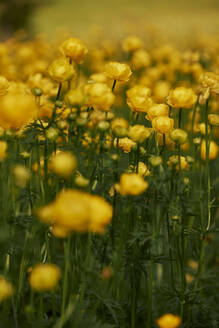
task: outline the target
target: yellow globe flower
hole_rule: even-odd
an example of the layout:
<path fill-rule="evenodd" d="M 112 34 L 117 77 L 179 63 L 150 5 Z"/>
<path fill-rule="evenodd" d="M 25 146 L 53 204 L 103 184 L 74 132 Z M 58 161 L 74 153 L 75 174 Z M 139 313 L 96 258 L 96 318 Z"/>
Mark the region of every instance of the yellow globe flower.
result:
<path fill-rule="evenodd" d="M 71 64 L 70 64 L 66 58 L 60 58 L 55 60 L 49 65 L 48 72 L 51 78 L 57 82 L 61 83 L 72 79 L 72 78 L 76 76 L 76 72 L 75 67 Z"/>
<path fill-rule="evenodd" d="M 77 167 L 77 160 L 75 156 L 72 153 L 68 152 L 60 152 L 51 157 L 50 162 L 51 169 L 58 175 L 62 177 L 67 178 L 71 176 L 76 169 Z"/>
<path fill-rule="evenodd" d="M 0 98 L 0 124 L 3 128 L 7 129 L 11 128 L 12 129 L 18 129 L 32 120 L 36 119 L 38 114 L 38 108 L 34 99 L 32 95 L 17 93 L 10 93 Z"/>
<path fill-rule="evenodd" d="M 129 79 L 132 73 L 130 68 L 128 64 L 117 62 L 110 62 L 105 65 L 105 73 L 108 78 L 122 82 L 127 82 Z"/>
<path fill-rule="evenodd" d="M 175 129 L 171 131 L 170 134 L 169 133 L 171 139 L 175 142 L 181 145 L 182 145 L 183 143 L 184 145 L 187 140 L 188 136 L 187 132 L 181 129 Z"/>
<path fill-rule="evenodd" d="M 61 46 L 60 49 L 61 53 L 65 56 L 73 60 L 77 63 L 82 63 L 83 60 L 88 51 L 86 46 L 82 43 L 82 41 L 76 38 L 70 38 L 66 40 L 65 40 Z"/>
<path fill-rule="evenodd" d="M 197 96 L 191 88 L 179 87 L 176 88 L 170 91 L 167 102 L 171 107 L 178 108 L 190 108 L 195 104 L 197 100 Z"/>
<path fill-rule="evenodd" d="M 171 155 L 168 161 L 168 166 L 175 168 L 177 170 L 179 170 L 179 156 L 177 155 L 173 155 L 172 157 Z M 188 167 L 188 163 L 185 157 L 184 156 L 180 156 L 180 168 L 181 170 L 189 168 Z"/>
<path fill-rule="evenodd" d="M 0 302 L 1 302 L 6 299 L 12 296 L 13 292 L 13 287 L 11 283 L 6 279 L 4 277 L 0 277 Z"/>
<path fill-rule="evenodd" d="M 172 314 L 168 313 L 160 317 L 157 321 L 158 326 L 161 328 L 178 328 L 180 326 L 181 322 L 181 318 Z"/>
<path fill-rule="evenodd" d="M 219 74 L 216 74 L 212 72 L 208 72 L 201 74 L 199 78 L 199 82 L 200 82 L 203 89 L 208 90 L 209 90 L 209 93 L 214 93 L 219 94 Z"/>
<path fill-rule="evenodd" d="M 142 143 L 143 142 L 148 138 L 150 137 L 153 131 L 151 128 L 148 128 L 143 125 L 136 125 L 129 127 L 129 138 L 138 143 Z"/>
<path fill-rule="evenodd" d="M 112 211 L 112 206 L 101 197 L 92 195 L 90 199 L 90 225 L 89 229 L 93 232 L 98 233 L 103 233 L 106 225 L 109 224 L 112 218 L 113 210 Z"/>
<path fill-rule="evenodd" d="M 29 281 L 31 288 L 39 292 L 47 291 L 51 291 L 54 290 L 58 283 L 61 277 L 61 272 L 58 266 L 57 266 L 53 264 L 37 264 L 32 270 L 29 277 Z"/>
<path fill-rule="evenodd" d="M 215 126 L 219 126 L 219 115 L 217 114 L 209 114 L 208 116 L 208 120 L 209 124 Z"/>
<path fill-rule="evenodd" d="M 65 96 L 65 101 L 71 106 L 81 106 L 83 105 L 85 100 L 85 96 L 83 91 L 82 88 L 76 88 L 78 89 L 73 89 L 69 90 Z"/>
<path fill-rule="evenodd" d="M 142 40 L 139 38 L 135 36 L 129 35 L 131 36 L 126 37 L 123 42 L 122 45 L 123 50 L 126 52 L 133 52 L 139 50 L 141 47 L 142 49 L 143 44 Z"/>
<path fill-rule="evenodd" d="M 131 65 L 132 63 L 133 68 L 138 70 L 139 69 L 145 68 L 149 66 L 150 66 L 151 62 L 150 56 L 147 51 L 143 49 L 140 49 L 134 52 L 131 61 Z"/>
<path fill-rule="evenodd" d="M 119 141 L 118 145 L 120 149 L 121 148 L 124 152 L 124 153 L 128 153 L 132 151 L 131 150 L 135 147 L 136 147 L 136 143 L 134 141 L 127 137 L 123 137 L 125 138 L 120 138 Z M 116 147 L 117 142 L 115 139 L 114 143 L 114 147 Z"/>
<path fill-rule="evenodd" d="M 169 114 L 169 109 L 168 105 L 164 104 L 156 104 L 152 105 L 148 110 L 147 113 L 146 118 L 151 121 L 156 117 L 161 116 L 168 116 Z"/>
<path fill-rule="evenodd" d="M 166 116 L 157 116 L 159 117 L 155 117 L 152 121 L 152 127 L 158 132 L 163 134 L 168 133 L 173 129 L 174 125 L 174 121 L 173 119 Z"/>
<path fill-rule="evenodd" d="M 89 99 L 88 100 L 88 104 L 89 106 L 93 106 L 95 109 L 100 110 L 109 111 L 111 106 L 113 105 L 115 98 L 115 97 L 108 85 L 103 83 L 94 83 L 90 85 L 87 85 L 86 90 L 88 94 Z"/>
<path fill-rule="evenodd" d="M 136 85 L 127 91 L 127 103 L 131 110 L 137 112 L 142 112 L 146 113 L 148 109 L 152 104 L 153 102 L 151 98 L 150 99 L 151 92 L 152 91 L 148 88 L 142 85 Z"/>
<path fill-rule="evenodd" d="M 132 173 L 123 173 L 120 177 L 120 181 L 119 185 L 115 185 L 115 186 L 120 193 L 125 196 L 126 195 L 132 195 L 134 196 L 142 194 L 148 187 L 148 183 L 145 181 L 144 181 L 143 177 L 138 174 Z"/>

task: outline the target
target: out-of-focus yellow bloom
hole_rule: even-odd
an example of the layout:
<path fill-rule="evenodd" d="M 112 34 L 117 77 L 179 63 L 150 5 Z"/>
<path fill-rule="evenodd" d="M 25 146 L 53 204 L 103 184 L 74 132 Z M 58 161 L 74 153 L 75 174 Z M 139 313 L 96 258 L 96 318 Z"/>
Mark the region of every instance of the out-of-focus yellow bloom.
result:
<path fill-rule="evenodd" d="M 163 134 L 168 133 L 174 128 L 174 121 L 173 119 L 166 116 L 157 116 L 159 117 L 155 117 L 152 121 L 152 127 L 158 132 Z"/>
<path fill-rule="evenodd" d="M 15 165 L 13 169 L 13 173 L 15 181 L 15 183 L 18 187 L 23 188 L 26 186 L 30 178 L 30 173 L 29 169 L 22 165 Z"/>
<path fill-rule="evenodd" d="M 51 224 L 55 226 L 60 226 L 64 229 L 71 231 L 83 232 L 87 231 L 91 231 L 99 233 L 103 233 L 105 225 L 109 223 L 112 217 L 112 207 L 104 199 L 99 196 L 94 196 L 90 194 L 77 190 L 71 189 L 62 190 L 51 204 L 41 208 L 37 211 L 37 215 L 41 221 Z"/>
<path fill-rule="evenodd" d="M 129 125 L 129 122 L 123 118 L 114 118 L 111 122 L 111 127 L 113 131 L 116 127 L 122 127 L 127 129 Z"/>
<path fill-rule="evenodd" d="M 166 99 L 169 93 L 171 86 L 170 82 L 161 80 L 159 82 L 158 80 L 154 86 L 153 91 L 153 96 L 155 100 L 155 101 L 160 102 L 164 102 Z"/>
<path fill-rule="evenodd" d="M 0 279 L 0 302 L 1 302 L 6 299 L 12 296 L 13 292 L 13 287 L 12 285 L 8 280 L 1 276 Z"/>
<path fill-rule="evenodd" d="M 0 162 L 6 157 L 7 143 L 4 141 L 0 141 Z"/>
<path fill-rule="evenodd" d="M 71 176 L 76 169 L 77 167 L 77 160 L 75 156 L 72 153 L 68 152 L 61 152 L 52 156 L 50 161 L 51 169 L 58 175 L 62 177 L 67 178 Z"/>
<path fill-rule="evenodd" d="M 139 38 L 135 36 L 131 36 L 131 35 L 127 37 L 126 37 L 123 42 L 122 45 L 123 50 L 126 52 L 133 52 L 139 50 L 141 47 L 142 49 L 143 44 L 142 40 Z"/>
<path fill-rule="evenodd" d="M 127 153 L 131 152 L 132 148 L 136 147 L 136 143 L 127 137 L 123 137 L 125 138 L 120 138 L 119 141 L 118 145 L 120 149 L 121 148 L 125 153 Z M 117 142 L 115 139 L 114 144 L 115 147 L 117 143 Z"/>
<path fill-rule="evenodd" d="M 134 52 L 132 57 L 131 62 L 133 68 L 138 70 L 139 69 L 145 68 L 149 66 L 150 66 L 151 62 L 150 56 L 147 51 L 143 49 L 140 49 Z"/>
<path fill-rule="evenodd" d="M 8 81 L 5 77 L 1 76 L 0 77 L 0 96 L 5 96 L 3 95 L 7 94 L 9 86 L 9 82 Z"/>
<path fill-rule="evenodd" d="M 207 134 L 206 133 L 206 124 L 202 122 L 203 123 L 200 123 L 194 126 L 194 130 L 195 132 L 199 132 L 203 135 Z M 208 126 L 208 134 L 210 134 L 210 126 Z"/>
<path fill-rule="evenodd" d="M 129 79 L 132 73 L 130 68 L 128 64 L 117 62 L 110 62 L 105 65 L 105 73 L 108 78 L 122 82 L 127 82 Z"/>
<path fill-rule="evenodd" d="M 184 145 L 187 140 L 188 136 L 187 132 L 181 129 L 175 129 L 171 131 L 170 134 L 169 133 L 171 139 L 175 142 L 181 145 L 182 145 L 183 143 Z"/>
<path fill-rule="evenodd" d="M 148 108 L 152 105 L 153 102 L 150 96 L 151 94 L 151 90 L 148 88 L 142 85 L 136 85 L 127 91 L 127 103 L 131 110 L 137 112 L 147 112 Z"/>
<path fill-rule="evenodd" d="M 150 171 L 147 166 L 147 165 L 142 162 L 138 162 L 138 174 L 143 177 L 148 176 L 152 173 Z M 129 167 L 132 171 L 133 172 L 134 167 L 133 165 Z"/>
<path fill-rule="evenodd" d="M 29 281 L 31 288 L 39 292 L 50 291 L 54 290 L 58 283 L 61 277 L 61 272 L 58 266 L 57 266 L 53 264 L 44 264 L 40 263 L 42 264 L 37 264 L 32 270 L 29 277 Z"/>
<path fill-rule="evenodd" d="M 219 94 L 219 74 L 216 74 L 212 72 L 208 72 L 201 74 L 201 75 L 199 79 L 199 83 L 200 82 L 203 89 L 208 90 L 209 93 L 214 93 Z"/>
<path fill-rule="evenodd" d="M 177 155 L 172 155 L 174 156 L 170 156 L 168 161 L 168 165 L 171 167 L 176 168 L 174 169 L 179 170 L 179 156 Z M 180 168 L 181 170 L 189 168 L 188 167 L 188 162 L 187 162 L 185 157 L 184 156 L 180 156 Z"/>
<path fill-rule="evenodd" d="M 85 178 L 85 177 L 80 174 L 78 174 L 75 178 L 75 184 L 78 186 L 83 188 L 88 186 L 89 184 L 89 180 Z"/>
<path fill-rule="evenodd" d="M 50 229 L 51 233 L 57 238 L 64 238 L 68 237 L 71 233 L 71 230 L 70 230 L 63 226 L 59 225 L 53 225 Z"/>
<path fill-rule="evenodd" d="M 213 160 L 217 158 L 218 152 L 218 145 L 212 140 L 211 142 L 210 140 L 209 147 L 209 160 Z M 201 150 L 200 148 L 201 156 L 202 160 L 206 160 L 206 142 L 204 139 L 201 144 Z"/>
<path fill-rule="evenodd" d="M 76 88 L 78 89 L 73 89 L 69 90 L 65 96 L 65 100 L 67 103 L 68 104 L 72 106 L 82 106 L 85 100 L 85 96 L 82 88 Z"/>
<path fill-rule="evenodd" d="M 66 40 L 65 40 L 61 46 L 60 49 L 61 53 L 65 56 L 73 60 L 77 63 L 82 63 L 85 55 L 86 55 L 88 51 L 86 46 L 82 43 L 82 41 L 76 38 L 70 38 Z"/>
<path fill-rule="evenodd" d="M 169 109 L 168 105 L 164 104 L 155 104 L 148 108 L 146 118 L 151 121 L 156 117 L 161 116 L 168 116 L 169 114 Z"/>
<path fill-rule="evenodd" d="M 23 125 L 36 118 L 38 114 L 38 108 L 32 95 L 16 93 L 7 93 L 6 95 L 0 98 L 0 124 L 3 128 L 8 129 L 8 128 L 15 129 L 20 129 Z"/>
<path fill-rule="evenodd" d="M 132 173 L 123 173 L 120 177 L 120 183 L 115 185 L 116 190 L 122 194 L 123 195 L 132 195 L 134 196 L 142 194 L 148 187 L 148 183 L 145 181 L 144 181 L 143 177 L 138 174 Z"/>
<path fill-rule="evenodd" d="M 86 86 L 86 90 L 88 94 L 89 99 L 88 100 L 88 106 L 92 106 L 96 109 L 100 110 L 109 111 L 111 106 L 113 105 L 115 98 L 115 97 L 110 88 L 107 84 L 101 83 L 94 83 Z"/>
<path fill-rule="evenodd" d="M 217 114 L 209 114 L 208 116 L 208 120 L 209 124 L 215 126 L 219 126 L 219 115 Z"/>
<path fill-rule="evenodd" d="M 76 71 L 74 65 L 70 64 L 66 58 L 60 58 L 53 61 L 48 68 L 48 72 L 51 78 L 57 82 L 61 83 L 72 79 L 72 78 L 76 76 Z"/>
<path fill-rule="evenodd" d="M 142 143 L 143 142 L 148 138 L 150 137 L 153 132 L 153 129 L 146 127 L 143 125 L 136 125 L 129 127 L 129 138 L 138 143 Z"/>
<path fill-rule="evenodd" d="M 158 326 L 161 328 L 178 328 L 180 326 L 181 322 L 181 318 L 178 316 L 169 313 L 160 317 L 157 321 Z"/>
<path fill-rule="evenodd" d="M 197 96 L 191 88 L 179 87 L 176 88 L 172 90 L 171 90 L 169 94 L 167 103 L 172 107 L 177 108 L 190 108 L 195 104 L 197 100 Z"/>
<path fill-rule="evenodd" d="M 158 156 L 153 156 L 151 157 L 150 157 L 149 161 L 151 165 L 155 167 L 158 166 L 162 164 L 162 157 Z"/>

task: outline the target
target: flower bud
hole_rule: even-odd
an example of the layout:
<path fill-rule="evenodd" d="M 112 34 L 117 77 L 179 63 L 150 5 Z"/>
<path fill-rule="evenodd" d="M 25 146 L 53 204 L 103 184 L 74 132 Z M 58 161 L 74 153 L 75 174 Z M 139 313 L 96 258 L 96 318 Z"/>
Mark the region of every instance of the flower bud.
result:
<path fill-rule="evenodd" d="M 163 134 L 168 133 L 173 129 L 174 125 L 174 121 L 173 119 L 166 116 L 157 116 L 159 117 L 155 117 L 152 121 L 152 127 L 157 131 L 155 132 L 159 132 Z"/>
<path fill-rule="evenodd" d="M 129 137 L 134 141 L 138 143 L 142 143 L 143 142 L 148 138 L 150 137 L 153 131 L 151 128 L 148 128 L 143 125 L 135 125 L 130 127 L 129 128 Z"/>
<path fill-rule="evenodd" d="M 88 186 L 90 181 L 84 177 L 80 174 L 76 176 L 75 179 L 75 184 L 79 187 L 84 188 Z"/>
<path fill-rule="evenodd" d="M 0 280 L 0 302 L 1 302 L 6 299 L 12 296 L 13 292 L 13 287 L 10 282 L 3 277 L 1 275 Z"/>
<path fill-rule="evenodd" d="M 43 91 L 39 88 L 36 87 L 31 90 L 33 95 L 37 97 L 40 97 L 43 93 Z"/>
<path fill-rule="evenodd" d="M 30 172 L 25 166 L 21 165 L 15 165 L 13 169 L 13 173 L 16 186 L 20 187 L 21 188 L 25 188 L 30 178 Z"/>
<path fill-rule="evenodd" d="M 51 167 L 56 174 L 64 178 L 68 178 L 69 177 L 73 174 L 74 170 L 76 170 L 77 166 L 77 162 L 76 157 L 69 152 L 60 152 L 52 157 L 50 161 Z"/>
<path fill-rule="evenodd" d="M 54 290 L 58 283 L 61 277 L 61 273 L 59 267 L 53 264 L 37 264 L 32 270 L 29 277 L 29 281 L 31 288 L 39 292 L 47 291 L 51 291 Z"/>
<path fill-rule="evenodd" d="M 181 145 L 185 143 L 186 142 L 188 137 L 187 132 L 181 129 L 175 129 L 171 131 L 170 134 L 169 133 L 171 139 L 175 142 Z"/>
<path fill-rule="evenodd" d="M 109 130 L 110 126 L 110 123 L 106 121 L 100 121 L 97 125 L 97 127 L 99 130 L 104 132 L 105 131 Z"/>
<path fill-rule="evenodd" d="M 155 167 L 158 166 L 162 164 L 162 157 L 158 156 L 153 156 L 151 157 L 150 157 L 149 161 L 151 165 Z"/>
<path fill-rule="evenodd" d="M 46 135 L 47 139 L 51 141 L 55 141 L 57 138 L 59 134 L 59 131 L 55 128 L 51 127 L 47 130 L 46 131 Z"/>

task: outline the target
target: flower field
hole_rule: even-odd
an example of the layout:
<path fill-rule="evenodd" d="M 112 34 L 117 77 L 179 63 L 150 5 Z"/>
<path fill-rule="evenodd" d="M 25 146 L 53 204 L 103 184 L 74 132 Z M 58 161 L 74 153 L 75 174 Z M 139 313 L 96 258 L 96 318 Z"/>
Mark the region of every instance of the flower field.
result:
<path fill-rule="evenodd" d="M 117 40 L 94 38 L 84 41 L 71 35 L 50 41 L 39 35 L 27 40 L 21 32 L 0 43 L 0 224 L 0 327 L 107 328 L 178 328 L 217 328 L 219 321 L 218 309 L 219 297 L 218 211 L 219 197 L 218 159 L 219 127 L 219 38 L 213 35 L 184 38 L 181 44 L 170 43 L 152 29 L 143 37 L 129 34 Z"/>

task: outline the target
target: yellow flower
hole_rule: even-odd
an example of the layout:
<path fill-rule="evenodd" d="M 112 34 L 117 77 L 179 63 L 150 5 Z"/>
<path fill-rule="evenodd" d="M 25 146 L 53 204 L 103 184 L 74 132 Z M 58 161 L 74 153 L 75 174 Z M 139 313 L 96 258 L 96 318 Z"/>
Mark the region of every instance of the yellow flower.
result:
<path fill-rule="evenodd" d="M 153 156 L 151 157 L 150 157 L 149 161 L 151 165 L 155 167 L 158 166 L 162 164 L 162 157 L 158 156 Z"/>
<path fill-rule="evenodd" d="M 0 162 L 6 157 L 7 143 L 4 141 L 0 141 Z"/>
<path fill-rule="evenodd" d="M 0 302 L 1 302 L 6 299 L 12 296 L 13 292 L 13 288 L 11 283 L 3 277 L 1 275 L 0 280 Z"/>
<path fill-rule="evenodd" d="M 129 128 L 129 137 L 134 141 L 138 143 L 142 143 L 143 142 L 148 138 L 150 137 L 153 131 L 151 128 L 146 127 L 143 125 L 135 125 L 130 127 Z"/>
<path fill-rule="evenodd" d="M 143 44 L 142 40 L 135 36 L 129 36 L 125 38 L 122 44 L 122 47 L 125 52 L 133 52 L 139 50 L 141 47 L 142 49 Z"/>
<path fill-rule="evenodd" d="M 30 177 L 30 173 L 29 169 L 22 165 L 21 165 L 17 164 L 19 165 L 14 166 L 13 170 L 14 180 L 15 178 L 15 183 L 18 187 L 23 188 L 26 186 L 28 181 L 29 181 Z"/>
<path fill-rule="evenodd" d="M 120 138 L 119 141 L 118 145 L 119 147 L 120 148 L 126 153 L 132 152 L 131 151 L 133 147 L 136 147 L 136 143 L 127 137 L 123 137 L 125 138 Z M 116 146 L 117 142 L 115 139 L 114 146 Z"/>
<path fill-rule="evenodd" d="M 171 155 L 168 161 L 168 165 L 171 167 L 173 167 L 177 170 L 179 170 L 179 156 L 177 155 L 173 155 L 172 157 Z M 180 167 L 183 171 L 183 169 L 187 169 L 188 167 L 188 162 L 187 162 L 185 157 L 184 156 L 180 156 Z"/>
<path fill-rule="evenodd" d="M 122 82 L 127 82 L 129 79 L 132 73 L 130 68 L 128 64 L 117 62 L 110 62 L 105 65 L 105 73 L 108 78 Z"/>
<path fill-rule="evenodd" d="M 51 78 L 57 82 L 61 83 L 65 81 L 71 80 L 72 78 L 76 76 L 76 72 L 75 67 L 71 64 L 70 64 L 66 58 L 60 58 L 55 60 L 49 65 L 48 72 Z"/>
<path fill-rule="evenodd" d="M 212 160 L 216 159 L 218 154 L 218 145 L 212 140 L 211 142 L 210 140 L 209 149 L 209 159 Z M 204 139 L 201 144 L 201 150 L 200 148 L 201 154 L 201 156 L 202 160 L 206 160 L 206 142 Z"/>
<path fill-rule="evenodd" d="M 88 101 L 88 105 L 92 106 L 96 109 L 107 111 L 111 109 L 109 108 L 113 105 L 115 98 L 115 97 L 108 85 L 103 83 L 94 83 L 90 85 L 87 85 L 86 91 L 87 91 L 89 97 Z"/>
<path fill-rule="evenodd" d="M 175 129 L 170 132 L 170 138 L 175 142 L 181 145 L 185 143 L 187 140 L 188 136 L 187 132 L 181 129 Z"/>
<path fill-rule="evenodd" d="M 173 119 L 166 116 L 157 116 L 159 117 L 155 117 L 152 121 L 152 127 L 158 132 L 163 134 L 168 133 L 173 129 L 174 125 L 174 121 Z"/>
<path fill-rule="evenodd" d="M 151 61 L 150 56 L 147 51 L 143 49 L 136 50 L 133 54 L 131 61 L 132 65 L 134 69 L 139 69 L 144 68 L 150 66 Z"/>
<path fill-rule="evenodd" d="M 67 229 L 67 228 L 60 225 L 54 224 L 56 225 L 53 225 L 50 229 L 51 233 L 57 238 L 64 238 L 68 237 L 71 233 L 71 230 Z"/>
<path fill-rule="evenodd" d="M 106 225 L 109 224 L 112 218 L 113 210 L 112 211 L 112 206 L 108 203 L 102 197 L 93 195 L 90 199 L 90 228 L 89 226 L 90 231 L 97 233 L 103 233 Z"/>
<path fill-rule="evenodd" d="M 219 115 L 217 114 L 209 114 L 208 116 L 208 120 L 209 124 L 215 126 L 219 126 Z"/>
<path fill-rule="evenodd" d="M 155 85 L 153 89 L 153 95 L 155 100 L 159 102 L 164 102 L 166 99 L 169 93 L 171 86 L 170 82 L 166 81 L 160 80 Z"/>
<path fill-rule="evenodd" d="M 151 121 L 156 117 L 161 116 L 168 116 L 169 114 L 169 109 L 168 105 L 164 104 L 156 104 L 152 105 L 148 110 L 147 113 L 146 118 Z"/>
<path fill-rule="evenodd" d="M 10 93 L 0 98 L 0 124 L 3 128 L 7 129 L 9 128 L 14 129 L 18 129 L 29 122 L 37 117 L 38 113 L 38 109 L 33 96 L 32 95 L 17 93 Z"/>
<path fill-rule="evenodd" d="M 62 177 L 67 178 L 71 176 L 76 169 L 77 167 L 77 160 L 75 156 L 69 152 L 60 152 L 51 157 L 50 164 L 53 171 L 58 175 Z"/>
<path fill-rule="evenodd" d="M 180 326 L 181 322 L 181 318 L 172 314 L 168 313 L 160 317 L 157 321 L 158 326 L 161 328 L 178 328 Z"/>
<path fill-rule="evenodd" d="M 5 77 L 1 76 L 0 77 L 0 96 L 5 96 L 3 95 L 7 94 L 9 86 L 9 82 L 8 81 Z"/>
<path fill-rule="evenodd" d="M 61 277 L 61 273 L 59 267 L 53 264 L 37 264 L 32 270 L 29 277 L 29 281 L 31 288 L 39 292 L 47 291 L 51 291 L 54 290 L 58 283 Z"/>
<path fill-rule="evenodd" d="M 151 92 L 152 91 L 148 88 L 142 85 L 136 85 L 127 91 L 127 103 L 131 110 L 137 112 L 147 112 L 148 108 L 152 105 L 153 102 L 151 98 L 150 99 Z"/>
<path fill-rule="evenodd" d="M 111 122 L 111 129 L 113 130 L 117 127 L 121 127 L 127 129 L 129 125 L 129 122 L 123 118 L 114 118 Z"/>
<path fill-rule="evenodd" d="M 78 89 L 73 89 L 69 90 L 65 96 L 65 101 L 71 106 L 82 106 L 85 100 L 85 96 L 83 91 L 82 88 L 76 88 Z"/>
<path fill-rule="evenodd" d="M 201 75 L 199 79 L 199 83 L 200 82 L 203 89 L 208 90 L 209 90 L 209 93 L 214 93 L 219 94 L 219 74 L 216 74 L 212 72 L 208 72 L 201 74 Z"/>
<path fill-rule="evenodd" d="M 87 53 L 88 52 L 87 48 L 79 39 L 75 38 L 69 38 L 61 45 L 60 50 L 64 56 L 65 56 L 72 59 L 77 63 L 82 63 L 84 57 Z"/>
<path fill-rule="evenodd" d="M 167 103 L 172 107 L 177 108 L 190 108 L 195 104 L 197 100 L 197 96 L 191 88 L 179 87 L 176 88 L 172 90 L 171 90 L 169 94 Z"/>
<path fill-rule="evenodd" d="M 132 173 L 123 173 L 120 177 L 120 183 L 119 185 L 115 185 L 115 188 L 123 195 L 132 195 L 134 196 L 142 194 L 148 187 L 148 183 L 145 181 L 144 181 L 143 177 L 138 174 Z"/>

